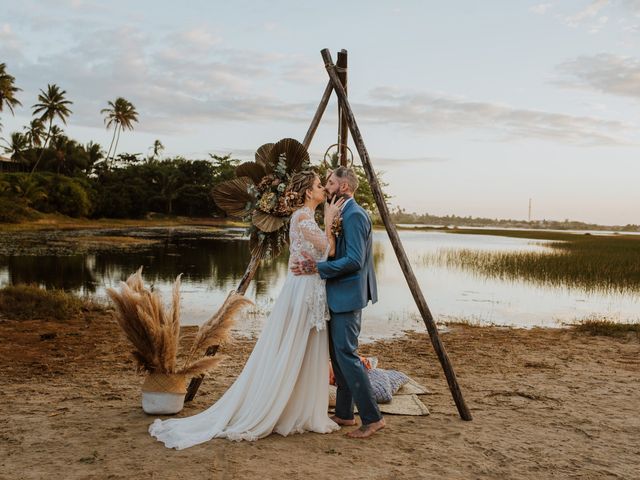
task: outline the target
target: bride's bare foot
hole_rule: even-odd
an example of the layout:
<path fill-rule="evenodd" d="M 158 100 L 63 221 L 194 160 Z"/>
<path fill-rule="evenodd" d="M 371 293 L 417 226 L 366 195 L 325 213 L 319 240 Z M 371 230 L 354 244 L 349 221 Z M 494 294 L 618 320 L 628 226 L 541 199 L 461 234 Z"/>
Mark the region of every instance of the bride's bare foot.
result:
<path fill-rule="evenodd" d="M 371 436 L 376 432 L 384 428 L 385 426 L 385 422 L 383 418 L 377 422 L 371 423 L 372 424 L 363 425 L 359 428 L 355 430 L 349 432 L 345 435 L 351 438 L 367 438 Z"/>
<path fill-rule="evenodd" d="M 352 426 L 356 425 L 356 420 L 354 419 L 344 419 L 340 418 L 335 415 L 334 415 L 329 418 L 337 424 L 343 426 Z"/>

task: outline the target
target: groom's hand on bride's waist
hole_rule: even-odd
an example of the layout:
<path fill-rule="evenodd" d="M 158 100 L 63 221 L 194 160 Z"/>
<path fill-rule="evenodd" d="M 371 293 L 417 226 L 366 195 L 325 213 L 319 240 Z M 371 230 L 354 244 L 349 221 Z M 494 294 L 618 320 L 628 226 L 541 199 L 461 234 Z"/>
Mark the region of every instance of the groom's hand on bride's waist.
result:
<path fill-rule="evenodd" d="M 293 263 L 291 269 L 292 273 L 296 275 L 307 275 L 317 273 L 317 264 L 315 260 L 311 256 L 304 252 L 302 252 L 303 260 L 298 260 Z"/>

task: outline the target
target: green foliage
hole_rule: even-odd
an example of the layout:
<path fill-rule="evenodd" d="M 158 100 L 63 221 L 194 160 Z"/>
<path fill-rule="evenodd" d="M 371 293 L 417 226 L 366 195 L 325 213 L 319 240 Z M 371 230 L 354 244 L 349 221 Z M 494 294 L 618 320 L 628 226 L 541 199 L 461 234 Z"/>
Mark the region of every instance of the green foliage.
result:
<path fill-rule="evenodd" d="M 528 232 L 517 231 L 504 233 L 508 236 L 554 240 L 543 244 L 549 250 L 540 252 L 520 251 L 482 251 L 466 249 L 446 249 L 422 257 L 423 263 L 456 267 L 475 272 L 486 277 L 508 280 L 525 280 L 542 285 L 576 288 L 589 292 L 626 293 L 634 294 L 640 292 L 640 236 L 632 235 L 615 235 L 607 236 L 581 235 L 558 232 Z"/>
<path fill-rule="evenodd" d="M 21 221 L 34 218 L 34 212 L 26 207 L 22 204 L 16 202 L 16 201 L 0 195 L 0 223 L 17 223 Z"/>
<path fill-rule="evenodd" d="M 627 337 L 625 336 L 633 335 L 640 339 L 640 323 L 622 323 L 607 319 L 590 318 L 573 325 L 576 331 L 596 336 Z"/>
<path fill-rule="evenodd" d="M 81 313 L 83 306 L 82 300 L 62 290 L 46 290 L 34 285 L 21 285 L 9 286 L 0 289 L 0 314 L 6 318 L 19 320 L 46 319 L 67 320 Z"/>
<path fill-rule="evenodd" d="M 398 207 L 391 212 L 391 220 L 396 224 L 408 224 L 425 225 L 479 227 L 494 226 L 502 228 L 520 228 L 554 230 L 597 230 L 624 231 L 635 232 L 640 231 L 640 225 L 629 224 L 625 226 L 606 226 L 586 223 L 567 219 L 563 221 L 545 220 L 534 220 L 530 221 L 509 219 L 495 219 L 478 217 L 450 215 L 442 216 L 432 215 L 427 213 L 423 214 L 418 214 L 414 212 L 409 212 L 405 209 Z"/>
<path fill-rule="evenodd" d="M 14 107 L 21 105 L 21 102 L 16 97 L 17 92 L 22 90 L 14 85 L 15 78 L 6 72 L 6 63 L 0 63 L 0 112 L 2 112 L 5 106 L 6 106 L 13 115 L 14 111 Z"/>
<path fill-rule="evenodd" d="M 221 156 L 209 154 L 214 161 L 213 166 L 213 176 L 212 180 L 214 184 L 217 184 L 235 178 L 235 168 L 240 164 L 239 160 L 231 158 L 231 155 Z"/>
<path fill-rule="evenodd" d="M 73 178 L 50 173 L 37 173 L 32 176 L 26 173 L 8 173 L 0 175 L 0 183 L 9 184 L 10 188 L 4 192 L 3 196 L 12 201 L 16 207 L 32 207 L 39 211 L 48 213 L 57 212 L 74 217 L 88 216 L 92 212 L 93 205 L 91 198 L 92 193 L 89 181 L 81 178 Z"/>
<path fill-rule="evenodd" d="M 92 212 L 93 206 L 90 200 L 89 187 L 88 182 L 75 178 L 66 177 L 62 175 L 48 174 L 40 174 L 39 179 L 46 186 L 47 194 L 47 198 L 35 203 L 36 209 L 46 212 L 58 212 L 65 215 L 73 217 L 86 217 Z"/>

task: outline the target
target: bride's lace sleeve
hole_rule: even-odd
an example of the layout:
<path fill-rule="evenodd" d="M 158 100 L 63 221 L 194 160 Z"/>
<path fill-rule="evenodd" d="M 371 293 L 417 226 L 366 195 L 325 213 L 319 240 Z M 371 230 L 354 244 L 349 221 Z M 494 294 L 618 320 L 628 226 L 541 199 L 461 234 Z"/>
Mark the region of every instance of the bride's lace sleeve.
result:
<path fill-rule="evenodd" d="M 328 245 L 328 240 L 325 233 L 320 229 L 315 220 L 305 213 L 302 213 L 298 218 L 298 227 L 304 238 L 312 244 L 317 251 L 324 252 Z"/>
<path fill-rule="evenodd" d="M 292 217 L 290 230 L 291 242 L 291 252 L 292 256 L 297 257 L 304 251 L 319 261 L 325 259 L 330 249 L 329 241 L 326 236 L 325 232 L 322 231 L 313 218 L 313 211 L 302 207 L 300 210 L 296 211 Z"/>

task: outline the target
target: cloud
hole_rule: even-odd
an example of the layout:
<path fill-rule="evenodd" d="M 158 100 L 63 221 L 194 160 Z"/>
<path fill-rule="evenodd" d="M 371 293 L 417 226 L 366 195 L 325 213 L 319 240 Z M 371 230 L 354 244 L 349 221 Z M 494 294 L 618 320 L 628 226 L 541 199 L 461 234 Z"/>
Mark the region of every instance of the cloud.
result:
<path fill-rule="evenodd" d="M 577 13 L 565 18 L 566 24 L 572 27 L 576 27 L 580 25 L 587 20 L 590 20 L 597 17 L 601 10 L 608 6 L 610 4 L 610 0 L 593 0 L 590 4 Z"/>
<path fill-rule="evenodd" d="M 383 166 L 381 167 L 404 166 L 415 166 L 427 163 L 441 163 L 449 161 L 449 159 L 445 157 L 428 156 L 420 157 L 397 158 L 387 157 L 379 157 L 372 153 L 372 160 L 376 167 Z"/>
<path fill-rule="evenodd" d="M 488 131 L 498 136 L 498 140 L 511 141 L 523 138 L 531 138 L 587 146 L 628 144 L 621 134 L 632 129 L 632 126 L 624 123 L 587 116 L 578 116 L 518 108 L 496 103 L 472 101 L 433 93 L 407 93 L 387 87 L 380 87 L 371 92 L 372 103 L 361 103 L 354 105 L 354 109 L 359 118 L 367 122 L 399 126 L 421 132 L 454 132 L 464 130 Z"/>
<path fill-rule="evenodd" d="M 23 56 L 23 50 L 24 46 L 17 36 L 14 32 L 10 23 L 0 24 L 0 57 L 3 59 L 2 62 L 8 63 L 8 58 L 16 62 L 20 61 Z"/>
<path fill-rule="evenodd" d="M 552 6 L 550 3 L 540 3 L 529 8 L 531 9 L 528 9 L 532 12 L 540 15 L 544 15 Z"/>
<path fill-rule="evenodd" d="M 637 21 L 640 16 L 640 0 L 591 0 L 582 7 L 584 8 L 569 14 L 557 14 L 555 17 L 560 19 L 567 26 L 573 28 L 582 28 L 593 34 L 599 33 L 610 21 L 619 29 L 625 32 L 637 32 L 639 26 Z M 566 6 L 566 2 L 557 2 L 553 7 L 557 9 Z M 529 10 L 539 13 L 545 13 L 537 11 L 537 5 Z"/>
<path fill-rule="evenodd" d="M 52 52 L 33 61 L 23 62 L 11 71 L 24 91 L 23 97 L 35 98 L 39 90 L 49 83 L 56 83 L 67 92 L 68 98 L 74 102 L 71 123 L 100 128 L 104 124 L 99 111 L 107 102 L 121 95 L 131 101 L 139 112 L 140 123 L 135 130 L 165 133 L 190 128 L 197 123 L 217 121 L 310 121 L 316 102 L 302 103 L 285 102 L 277 97 L 261 93 L 255 85 L 271 78 L 289 81 L 286 76 L 304 75 L 311 66 L 295 56 L 225 47 L 221 39 L 208 34 L 206 30 L 199 28 L 171 32 L 159 38 L 153 38 L 133 25 L 115 28 L 90 28 L 76 30 L 70 47 Z M 12 32 L 0 30 L 5 37 Z M 29 100 L 24 106 L 34 103 Z"/>
<path fill-rule="evenodd" d="M 324 84 L 326 77 L 321 64 L 312 63 L 300 55 L 228 47 L 223 39 L 209 34 L 206 28 L 177 29 L 160 34 L 142 31 L 138 25 L 106 27 L 91 20 L 84 23 L 72 19 L 59 27 L 69 35 L 66 42 L 56 43 L 56 50 L 18 62 L 16 51 L 6 59 L 17 82 L 23 90 L 21 100 L 25 107 L 34 103 L 38 91 L 49 83 L 55 83 L 68 92 L 67 97 L 73 101 L 71 124 L 103 128 L 103 119 L 99 112 L 110 101 L 121 95 L 131 101 L 139 112 L 140 123 L 135 129 L 159 134 L 186 131 L 200 125 L 229 122 L 283 122 L 307 125 L 316 110 L 318 98 L 314 96 L 303 102 L 291 101 L 281 84 L 292 81 Z M 511 141 L 521 138 L 533 138 L 582 145 L 614 145 L 626 142 L 620 136 L 632 127 L 626 124 L 597 118 L 523 109 L 503 104 L 470 100 L 428 92 L 407 92 L 380 86 L 360 103 L 354 103 L 354 110 L 360 121 L 392 126 L 422 133 L 473 131 L 487 132 L 499 141 Z M 10 39 L 16 49 L 23 43 L 8 26 L 0 26 L 0 37 Z M 399 162 L 416 163 L 435 159 L 418 158 L 414 159 L 380 159 L 391 164 Z M 271 94 L 263 85 L 278 86 Z M 0 42 L 0 49 L 7 49 L 8 42 Z"/>
<path fill-rule="evenodd" d="M 605 93 L 634 98 L 640 101 L 640 59 L 605 53 L 589 56 L 581 56 L 558 65 L 557 70 L 567 78 L 556 82 L 564 86 L 593 89 Z"/>

